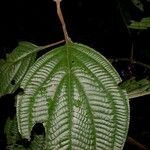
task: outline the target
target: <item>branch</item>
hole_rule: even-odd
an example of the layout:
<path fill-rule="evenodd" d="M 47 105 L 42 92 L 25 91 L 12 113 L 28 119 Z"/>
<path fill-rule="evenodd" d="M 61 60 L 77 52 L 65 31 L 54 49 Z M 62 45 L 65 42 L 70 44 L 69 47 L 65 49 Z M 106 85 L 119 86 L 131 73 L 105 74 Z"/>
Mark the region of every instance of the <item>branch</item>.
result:
<path fill-rule="evenodd" d="M 60 44 L 66 41 L 64 40 L 63 40 L 50 44 L 42 46 L 40 46 L 41 50 L 55 46 Z"/>
<path fill-rule="evenodd" d="M 63 0 L 53 0 L 56 2 L 57 14 L 61 23 L 64 35 L 66 43 L 69 42 L 71 42 L 71 40 L 69 36 L 68 37 L 68 32 L 67 31 L 65 22 L 63 16 L 60 5 L 60 2 Z"/>
<path fill-rule="evenodd" d="M 132 44 L 130 56 L 130 60 L 132 64 L 133 62 L 133 58 L 134 50 L 134 46 L 132 42 Z"/>
<path fill-rule="evenodd" d="M 150 69 L 150 65 L 144 63 L 139 61 L 132 60 L 133 65 L 134 64 L 137 64 L 144 67 L 148 69 Z M 131 59 L 129 58 L 117 58 L 115 59 L 109 59 L 111 63 L 114 62 L 125 61 L 129 61 L 130 63 Z"/>
<path fill-rule="evenodd" d="M 150 81 L 146 78 L 142 79 L 138 81 L 135 81 L 137 80 L 133 77 L 134 78 L 131 78 L 125 81 L 120 83 L 119 86 L 123 88 L 124 89 L 126 89 L 129 99 L 131 99 L 147 95 L 150 95 Z M 150 69 L 150 66 L 146 64 L 143 63 L 143 62 L 132 60 L 132 62 L 131 61 L 131 59 L 129 58 L 119 58 L 115 59 L 110 59 L 111 64 L 112 62 L 127 61 L 128 61 L 132 63 L 132 64 L 137 64 L 146 68 Z"/>
<path fill-rule="evenodd" d="M 128 143 L 137 147 L 138 148 L 140 149 L 138 150 L 148 150 L 148 148 L 144 145 L 140 143 L 131 137 L 128 136 L 127 139 L 127 143 Z"/>

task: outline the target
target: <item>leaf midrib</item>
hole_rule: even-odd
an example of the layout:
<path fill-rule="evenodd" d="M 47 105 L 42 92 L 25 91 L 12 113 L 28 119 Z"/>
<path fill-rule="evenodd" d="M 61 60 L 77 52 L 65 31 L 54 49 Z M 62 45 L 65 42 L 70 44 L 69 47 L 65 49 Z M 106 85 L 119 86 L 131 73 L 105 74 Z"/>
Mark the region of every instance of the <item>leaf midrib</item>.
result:
<path fill-rule="evenodd" d="M 72 75 L 71 68 L 71 49 L 69 49 L 69 43 L 65 45 L 66 51 L 65 49 L 66 57 L 67 65 L 68 71 L 67 69 L 68 79 L 68 87 L 67 85 L 68 91 L 68 103 L 69 115 L 68 113 L 69 119 L 69 130 L 70 128 L 69 133 L 69 137 L 70 135 L 69 140 L 70 141 L 69 144 L 70 144 L 68 149 L 72 150 L 70 149 L 72 149 L 72 139 L 71 141 L 72 137 L 72 125 L 73 127 L 72 123 L 73 111 L 73 105 L 71 97 L 71 73 Z"/>

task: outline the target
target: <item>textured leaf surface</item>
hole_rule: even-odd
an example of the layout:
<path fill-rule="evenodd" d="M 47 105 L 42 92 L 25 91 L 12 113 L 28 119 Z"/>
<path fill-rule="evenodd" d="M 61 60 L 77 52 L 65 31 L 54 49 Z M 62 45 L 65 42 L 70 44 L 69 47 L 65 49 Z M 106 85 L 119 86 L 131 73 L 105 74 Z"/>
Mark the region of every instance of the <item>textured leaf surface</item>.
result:
<path fill-rule="evenodd" d="M 128 99 L 125 91 L 118 87 L 117 84 L 122 81 L 119 76 L 110 63 L 101 55 L 95 51 L 93 49 L 81 44 L 70 43 L 53 50 L 49 52 L 36 61 L 36 63 L 29 70 L 21 84 L 21 86 L 24 90 L 24 94 L 17 97 L 17 115 L 19 131 L 24 138 L 30 139 L 30 133 L 34 125 L 38 122 L 43 123 L 46 135 L 45 140 L 47 150 L 97 150 L 101 149 L 110 150 L 118 150 L 122 149 L 127 135 L 129 120 L 129 112 Z"/>
<path fill-rule="evenodd" d="M 4 60 L 0 60 L 0 67 L 1 65 L 0 74 L 0 96 L 2 96 L 9 93 L 13 93 L 19 86 L 20 82 L 23 78 L 25 74 L 29 68 L 33 63 L 35 61 L 36 53 L 32 53 L 38 48 L 37 46 L 32 44 L 33 43 L 25 42 L 20 42 L 18 46 L 15 48 L 11 54 L 7 55 L 6 61 Z"/>

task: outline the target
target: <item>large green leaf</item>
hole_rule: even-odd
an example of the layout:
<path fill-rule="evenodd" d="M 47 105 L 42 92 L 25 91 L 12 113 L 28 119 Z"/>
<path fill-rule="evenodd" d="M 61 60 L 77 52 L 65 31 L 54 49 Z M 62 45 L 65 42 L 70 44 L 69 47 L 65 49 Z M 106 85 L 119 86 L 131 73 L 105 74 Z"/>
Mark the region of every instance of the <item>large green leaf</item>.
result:
<path fill-rule="evenodd" d="M 29 68 L 33 63 L 35 61 L 36 55 L 35 51 L 38 49 L 38 46 L 35 45 L 31 43 L 27 42 L 20 42 L 18 46 L 13 50 L 11 54 L 7 55 L 7 56 L 6 60 L 0 60 L 0 96 L 2 96 L 9 93 L 13 93 L 19 86 L 19 85 L 25 74 Z"/>
<path fill-rule="evenodd" d="M 34 125 L 38 122 L 43 123 L 46 135 L 45 140 L 45 144 L 46 150 L 86 150 L 97 150 L 101 149 L 108 150 L 118 150 L 122 149 L 126 138 L 129 122 L 129 104 L 126 92 L 119 87 L 118 84 L 121 80 L 118 74 L 110 63 L 100 54 L 95 51 L 91 48 L 81 44 L 72 43 L 68 43 L 49 52 L 36 61 L 34 65 L 30 68 L 21 84 L 21 87 L 25 92 L 17 97 L 17 118 L 19 131 L 24 138 L 30 139 L 30 134 Z"/>

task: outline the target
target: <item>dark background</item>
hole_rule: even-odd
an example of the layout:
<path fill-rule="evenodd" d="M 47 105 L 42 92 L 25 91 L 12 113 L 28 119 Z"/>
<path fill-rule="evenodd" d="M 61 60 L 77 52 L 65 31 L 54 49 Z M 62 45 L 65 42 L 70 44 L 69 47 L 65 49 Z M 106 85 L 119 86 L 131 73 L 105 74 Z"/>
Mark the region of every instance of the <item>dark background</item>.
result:
<path fill-rule="evenodd" d="M 133 19 L 139 20 L 143 17 L 150 16 L 150 4 L 143 0 L 144 8 L 145 12 L 142 12 L 133 5 L 130 0 L 105 0 L 101 1 L 97 0 L 63 0 L 61 4 L 64 17 L 67 26 L 68 32 L 73 41 L 89 45 L 101 53 L 108 58 L 117 58 L 130 57 L 131 45 L 134 42 L 134 58 L 150 65 L 150 29 L 141 32 L 137 31 L 128 31 L 126 24 Z M 51 0 L 43 0 L 39 1 L 35 0 L 1 0 L 0 3 L 0 58 L 5 58 L 5 54 L 11 52 L 14 47 L 16 47 L 19 41 L 29 41 L 38 45 L 45 45 L 59 41 L 63 39 L 63 33 L 56 12 L 55 3 Z M 131 105 L 131 118 L 129 135 L 148 147 L 150 147 L 150 125 L 149 121 L 150 105 L 150 96 L 145 96 L 143 97 L 132 100 Z M 127 62 L 119 62 L 119 65 L 114 63 L 114 65 L 124 80 L 125 79 L 134 75 L 135 75 L 139 78 L 150 76 L 149 70 L 137 65 L 131 66 L 131 64 Z M 0 105 L 1 120 L 0 124 L 3 126 L 6 117 L 12 113 L 12 107 L 11 96 L 1 100 Z M 138 150 L 138 148 L 127 142 L 124 149 Z M 5 141 L 0 139 L 0 145 Z M 3 134 L 3 128 L 1 128 L 0 133 Z M 10 100 L 6 103 L 6 99 Z"/>
<path fill-rule="evenodd" d="M 149 44 L 148 41 L 150 41 L 145 35 L 147 32 L 142 33 L 140 37 L 136 37 L 135 33 L 130 37 L 126 26 L 124 20 L 128 23 L 130 19 L 136 19 L 138 20 L 144 16 L 149 16 L 150 12 L 148 5 L 150 3 L 145 3 L 145 11 L 143 12 L 139 11 L 129 0 L 121 0 L 119 5 L 118 0 L 114 0 L 108 1 L 109 0 L 97 1 L 95 0 L 91 2 L 90 0 L 63 0 L 61 4 L 68 31 L 70 36 L 74 42 L 80 42 L 91 46 L 96 49 L 102 53 L 106 56 L 111 57 L 119 56 L 120 57 L 128 57 L 130 53 L 132 38 L 139 38 L 136 40 L 141 40 L 143 37 L 142 42 L 146 42 L 143 44 Z M 60 23 L 56 14 L 55 3 L 51 0 L 38 1 L 34 0 L 1 0 L 0 5 L 0 41 L 1 53 L 4 52 L 11 51 L 10 48 L 15 47 L 18 42 L 24 40 L 32 42 L 39 45 L 43 45 L 57 41 L 61 40 L 63 36 Z M 121 16 L 124 15 L 125 19 Z M 120 12 L 121 9 L 122 14 Z"/>
<path fill-rule="evenodd" d="M 120 14 L 117 1 L 113 0 L 111 1 L 105 0 L 101 1 L 77 0 L 63 0 L 62 4 L 62 8 L 64 16 L 69 34 L 73 41 L 82 43 L 87 44 L 95 48 L 102 53 L 109 56 L 114 56 L 114 54 L 118 55 L 127 56 L 129 55 L 131 44 L 130 38 L 128 34 L 127 29 Z M 60 23 L 56 14 L 55 3 L 51 0 L 40 1 L 32 0 L 12 0 L 14 1 L 6 0 L 1 0 L 0 8 L 1 12 L 0 22 L 0 46 L 5 48 L 1 48 L 1 51 L 9 51 L 9 46 L 15 46 L 18 41 L 26 40 L 41 45 L 61 40 L 63 36 Z M 138 15 L 142 15 L 133 6 L 133 9 L 139 13 Z M 127 10 L 132 11 L 132 7 Z"/>

